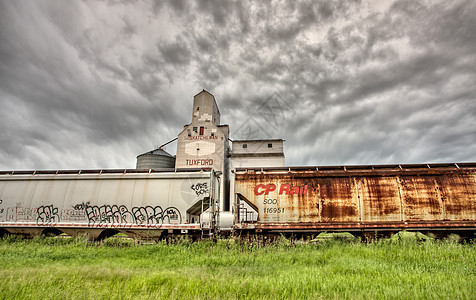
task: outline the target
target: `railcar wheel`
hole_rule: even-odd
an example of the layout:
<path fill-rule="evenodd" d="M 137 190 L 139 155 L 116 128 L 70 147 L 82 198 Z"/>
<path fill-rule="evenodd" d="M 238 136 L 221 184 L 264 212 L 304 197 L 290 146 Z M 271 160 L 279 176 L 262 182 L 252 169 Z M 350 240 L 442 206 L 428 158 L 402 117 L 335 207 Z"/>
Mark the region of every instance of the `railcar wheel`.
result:
<path fill-rule="evenodd" d="M 0 228 L 0 238 L 2 238 L 9 235 L 11 234 L 6 230 L 2 228 Z"/>
<path fill-rule="evenodd" d="M 113 236 L 118 233 L 120 232 L 114 229 L 104 229 L 99 235 L 96 240 L 99 241 L 100 241 Z"/>

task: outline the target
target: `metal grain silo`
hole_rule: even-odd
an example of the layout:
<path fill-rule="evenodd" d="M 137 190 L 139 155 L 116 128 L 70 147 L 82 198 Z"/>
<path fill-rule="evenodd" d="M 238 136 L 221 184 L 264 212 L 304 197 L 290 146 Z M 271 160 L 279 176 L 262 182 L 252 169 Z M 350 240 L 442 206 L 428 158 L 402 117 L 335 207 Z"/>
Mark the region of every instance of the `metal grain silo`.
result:
<path fill-rule="evenodd" d="M 150 169 L 171 168 L 175 168 L 175 157 L 162 149 L 160 148 L 147 152 L 137 156 L 137 160 L 136 169 Z"/>

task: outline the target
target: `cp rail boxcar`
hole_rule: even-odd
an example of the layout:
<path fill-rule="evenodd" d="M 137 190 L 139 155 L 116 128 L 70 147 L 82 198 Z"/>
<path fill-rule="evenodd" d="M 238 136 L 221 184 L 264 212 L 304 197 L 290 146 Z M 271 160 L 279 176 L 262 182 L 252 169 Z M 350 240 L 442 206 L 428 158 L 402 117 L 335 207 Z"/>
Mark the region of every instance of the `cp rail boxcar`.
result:
<path fill-rule="evenodd" d="M 323 231 L 350 231 L 359 235 L 369 231 L 394 231 L 403 230 L 440 231 L 457 230 L 461 233 L 474 231 L 476 227 L 476 163 L 446 165 L 448 164 L 379 166 L 328 167 L 273 169 L 236 169 L 235 174 L 235 229 L 244 232 L 278 232 L 309 233 Z"/>
<path fill-rule="evenodd" d="M 177 233 L 198 234 L 207 224 L 200 224 L 199 218 L 205 211 L 210 212 L 215 209 L 217 178 L 212 170 L 191 170 L 183 171 L 171 169 L 167 170 L 93 170 L 79 171 L 35 171 L 5 172 L 0 173 L 0 228 L 5 232 L 32 235 L 49 232 L 54 233 L 63 232 L 71 235 L 86 234 L 93 238 L 104 237 L 120 232 L 135 237 L 157 237 L 165 233 Z"/>

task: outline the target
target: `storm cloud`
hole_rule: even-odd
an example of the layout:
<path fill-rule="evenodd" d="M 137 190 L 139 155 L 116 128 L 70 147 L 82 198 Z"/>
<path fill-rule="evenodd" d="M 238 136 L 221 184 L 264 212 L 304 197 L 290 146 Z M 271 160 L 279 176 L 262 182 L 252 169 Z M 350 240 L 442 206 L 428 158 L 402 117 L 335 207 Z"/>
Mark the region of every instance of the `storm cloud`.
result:
<path fill-rule="evenodd" d="M 0 169 L 41 169 L 134 168 L 136 156 L 172 139 L 190 122 L 193 96 L 204 88 L 215 95 L 222 114 L 222 122 L 230 125 L 231 139 L 257 136 L 285 139 L 286 165 L 322 165 L 449 162 L 476 161 L 476 3 L 472 1 L 274 1 L 265 3 L 250 1 L 14 1 L 0 0 Z"/>

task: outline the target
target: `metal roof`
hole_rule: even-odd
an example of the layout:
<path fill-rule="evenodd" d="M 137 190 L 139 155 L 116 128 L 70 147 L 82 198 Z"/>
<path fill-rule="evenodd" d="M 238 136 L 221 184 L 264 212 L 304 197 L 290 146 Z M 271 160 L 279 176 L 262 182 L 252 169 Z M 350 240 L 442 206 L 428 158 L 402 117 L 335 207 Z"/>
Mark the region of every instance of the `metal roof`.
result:
<path fill-rule="evenodd" d="M 359 165 L 337 166 L 302 166 L 280 167 L 241 167 L 235 169 L 235 173 L 257 173 L 275 172 L 294 173 L 304 173 L 308 172 L 315 174 L 334 174 L 340 176 L 348 176 L 351 174 L 379 174 L 381 175 L 399 173 L 413 173 L 421 175 L 434 173 L 459 171 L 460 172 L 469 172 L 473 174 L 476 170 L 476 163 L 466 162 L 462 162 L 460 163 L 441 163 L 419 164 L 403 164 L 381 165 Z"/>
<path fill-rule="evenodd" d="M 30 170 L 8 171 L 0 171 L 0 175 L 34 175 L 51 174 L 55 175 L 62 174 L 75 174 L 79 175 L 92 174 L 123 174 L 146 173 L 176 173 L 199 172 L 210 172 L 213 170 L 210 168 L 163 168 L 161 169 L 100 169 L 78 170 Z"/>
<path fill-rule="evenodd" d="M 232 142 L 236 142 L 240 143 L 247 142 L 247 143 L 254 142 L 271 142 L 276 141 L 280 142 L 281 141 L 286 141 L 283 139 L 269 138 L 271 139 L 238 139 L 232 140 Z"/>
<path fill-rule="evenodd" d="M 170 157 L 174 157 L 174 156 L 164 150 L 160 148 L 154 150 L 138 155 L 138 157 L 144 155 L 157 155 Z"/>

